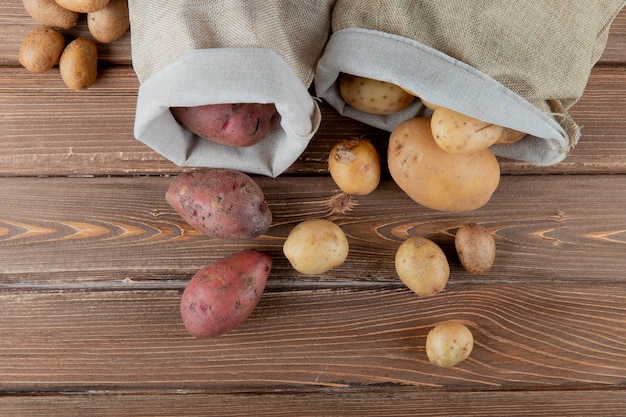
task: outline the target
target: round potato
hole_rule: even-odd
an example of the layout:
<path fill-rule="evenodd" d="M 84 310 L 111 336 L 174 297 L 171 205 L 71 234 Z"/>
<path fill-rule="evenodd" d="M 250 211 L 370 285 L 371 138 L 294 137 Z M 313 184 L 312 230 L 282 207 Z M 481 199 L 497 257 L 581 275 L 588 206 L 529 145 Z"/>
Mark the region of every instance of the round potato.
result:
<path fill-rule="evenodd" d="M 340 141 L 331 149 L 328 162 L 331 176 L 339 188 L 347 194 L 362 195 L 368 194 L 374 191 L 377 187 L 380 181 L 381 170 L 380 163 L 380 155 L 374 146 L 369 140 L 361 138 L 353 138 Z"/>
<path fill-rule="evenodd" d="M 67 87 L 74 90 L 83 90 L 89 87 L 95 83 L 97 76 L 98 53 L 96 44 L 92 41 L 86 38 L 77 38 L 66 46 L 61 56 L 59 63 L 60 73 L 63 80 Z"/>
<path fill-rule="evenodd" d="M 21 45 L 19 53 L 19 61 L 22 66 L 32 73 L 42 73 L 47 71 L 53 67 L 58 63 L 65 46 L 65 40 L 62 34 L 51 28 L 47 27 L 41 27 L 30 32 L 24 39 Z"/>
<path fill-rule="evenodd" d="M 488 202 L 499 184 L 500 172 L 498 161 L 490 148 L 470 154 L 451 154 L 444 151 L 436 144 L 432 135 L 429 118 L 412 118 L 400 124 L 391 132 L 388 153 L 388 165 L 391 176 L 401 189 L 413 200 L 428 208 L 444 211 L 467 211 L 479 208 Z"/>
<path fill-rule="evenodd" d="M 380 115 L 387 115 L 395 113 L 402 110 L 411 105 L 415 97 L 397 85 L 388 82 L 342 73 L 339 80 L 340 94 L 347 104 L 356 109 L 363 112 Z"/>
<path fill-rule="evenodd" d="M 463 266 L 469 273 L 478 275 L 483 274 L 489 271 L 494 263 L 496 254 L 496 247 L 495 240 L 492 234 L 482 226 L 476 223 L 469 223 L 460 227 L 455 236 L 455 247 L 460 261 Z"/>
<path fill-rule="evenodd" d="M 88 13 L 93 12 L 102 8 L 106 6 L 109 2 L 109 0 L 55 0 L 58 4 L 66 9 L 80 13 Z"/>
<path fill-rule="evenodd" d="M 504 128 L 503 134 L 499 140 L 494 144 L 499 145 L 506 145 L 511 144 L 517 142 L 525 137 L 526 133 L 512 129 L 508 128 Z"/>
<path fill-rule="evenodd" d="M 63 29 L 69 29 L 73 27 L 77 24 L 79 13 L 65 8 L 60 5 L 54 0 L 23 0 L 23 4 L 25 9 L 30 16 L 38 22 L 45 26 Z"/>
<path fill-rule="evenodd" d="M 301 222 L 292 229 L 283 246 L 283 253 L 296 271 L 307 275 L 324 273 L 342 264 L 348 256 L 349 248 L 347 237 L 339 226 L 329 220 L 319 219 L 314 219 Z"/>
<path fill-rule="evenodd" d="M 127 0 L 110 0 L 109 4 L 96 11 L 88 13 L 87 20 L 89 31 L 96 41 L 103 43 L 108 43 L 113 42 L 119 39 L 126 33 L 130 26 L 128 4 Z"/>
<path fill-rule="evenodd" d="M 451 320 L 437 324 L 434 328 L 429 331 L 426 341 L 426 350 L 427 356 L 430 362 L 438 366 L 445 368 L 450 368 L 468 358 L 472 351 L 474 341 L 472 333 L 465 325 L 457 321 Z"/>
<path fill-rule="evenodd" d="M 444 107 L 439 106 L 433 112 L 431 122 L 431 129 L 435 140 L 438 146 L 443 150 L 449 153 L 458 154 L 465 154 L 472 153 L 486 149 L 497 142 L 502 136 L 504 129 L 502 126 L 487 123 Z"/>
<path fill-rule="evenodd" d="M 450 273 L 449 263 L 444 253 L 438 245 L 429 239 L 418 236 L 408 238 L 402 243 L 397 250 L 395 257 L 395 268 L 398 275 L 404 284 L 415 293 L 421 296 L 430 296 L 440 292 L 446 285 L 448 281 Z"/>

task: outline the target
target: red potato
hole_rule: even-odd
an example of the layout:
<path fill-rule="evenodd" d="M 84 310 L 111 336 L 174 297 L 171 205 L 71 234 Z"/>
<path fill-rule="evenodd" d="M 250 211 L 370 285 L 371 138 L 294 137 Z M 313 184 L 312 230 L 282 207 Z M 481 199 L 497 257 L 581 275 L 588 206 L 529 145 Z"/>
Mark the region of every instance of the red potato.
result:
<path fill-rule="evenodd" d="M 259 302 L 265 287 L 272 265 L 272 260 L 269 255 L 257 250 L 251 249 L 241 251 L 206 266 L 196 273 L 184 290 L 181 300 L 181 313 L 183 322 L 188 331 L 194 336 L 200 338 L 207 338 L 219 336 L 236 328 L 246 320 Z"/>
<path fill-rule="evenodd" d="M 218 104 L 188 107 L 171 107 L 170 111 L 179 124 L 193 133 L 203 138 L 222 144 L 235 147 L 246 147 L 254 145 L 260 141 L 277 126 L 280 120 L 280 116 L 273 103 L 264 104 L 252 103 L 235 103 L 233 104 Z"/>
<path fill-rule="evenodd" d="M 268 230 L 272 221 L 272 215 L 262 190 L 254 180 L 245 174 L 234 170 L 224 169 L 208 169 L 178 175 L 171 183 L 166 194 L 166 200 L 186 222 L 209 237 L 227 239 L 252 239 L 262 234 Z"/>

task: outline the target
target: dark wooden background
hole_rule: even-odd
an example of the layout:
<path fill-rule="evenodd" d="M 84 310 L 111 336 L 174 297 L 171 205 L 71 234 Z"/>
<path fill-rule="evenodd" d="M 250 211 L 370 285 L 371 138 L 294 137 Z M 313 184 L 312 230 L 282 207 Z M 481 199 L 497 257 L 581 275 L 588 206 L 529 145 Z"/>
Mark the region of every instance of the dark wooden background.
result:
<path fill-rule="evenodd" d="M 370 137 L 383 154 L 389 134 L 341 117 L 324 104 L 322 126 L 303 156 L 280 178 L 254 177 L 264 190 L 275 219 L 268 233 L 251 242 L 224 242 L 208 239 L 186 225 L 163 199 L 171 177 L 183 171 L 134 139 L 133 125 L 138 83 L 131 66 L 129 34 L 114 44 L 100 46 L 100 75 L 96 84 L 83 93 L 66 89 L 56 68 L 45 74 L 31 75 L 17 63 L 22 37 L 39 25 L 27 15 L 20 0 L 0 2 L 0 235 L 0 416 L 27 415 L 68 416 L 334 415 L 483 416 L 626 415 L 626 12 L 617 17 L 602 61 L 593 69 L 585 95 L 571 112 L 583 129 L 582 141 L 564 162 L 546 169 L 501 158 L 502 183 L 487 206 L 470 213 L 441 213 L 422 208 L 405 196 L 386 175 L 377 191 L 361 198 L 340 193 L 326 172 L 326 158 L 334 142 L 354 135 Z M 216 339 L 196 340 L 186 332 L 178 311 L 181 292 L 192 275 L 205 264 L 249 246 L 266 251 L 274 257 L 274 267 L 260 305 L 240 328 Z M 339 268 L 318 276 L 297 275 L 282 254 L 282 244 L 293 225 L 310 217 L 334 220 L 348 235 L 351 250 L 348 260 Z M 451 261 L 451 278 L 444 292 L 429 298 L 417 297 L 400 283 L 392 266 L 396 248 L 409 235 L 425 235 L 440 244 Z M 451 370 L 437 368 L 426 360 L 424 345 L 426 334 L 437 322 L 449 319 L 463 320 L 476 336 L 472 357 Z M 453 249 L 455 228 L 468 221 L 480 222 L 497 237 L 497 262 L 486 276 L 472 276 L 463 271 Z M 77 28 L 64 32 L 69 38 L 87 34 L 84 18 Z"/>

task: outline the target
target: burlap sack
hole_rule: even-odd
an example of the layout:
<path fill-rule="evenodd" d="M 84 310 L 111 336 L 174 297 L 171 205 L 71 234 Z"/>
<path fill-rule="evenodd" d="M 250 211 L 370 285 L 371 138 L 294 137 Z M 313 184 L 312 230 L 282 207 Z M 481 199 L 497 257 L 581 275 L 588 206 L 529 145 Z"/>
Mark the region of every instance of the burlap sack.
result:
<path fill-rule="evenodd" d="M 329 36 L 331 11 L 334 1 L 267 0 L 129 0 L 133 67 L 141 83 L 138 95 L 134 136 L 176 164 L 184 166 L 226 168 L 272 176 L 278 176 L 299 157 L 318 128 L 320 121 L 319 108 L 308 92 L 314 76 L 315 66 Z M 169 111 L 170 107 L 243 102 L 254 103 L 274 103 L 281 116 L 281 125 L 255 146 L 244 148 L 236 148 L 217 144 L 195 136 L 178 124 Z"/>
<path fill-rule="evenodd" d="M 621 0 L 553 0 L 531 1 L 481 0 L 338 0 L 332 14 L 332 36 L 318 65 L 315 80 L 317 94 L 343 114 L 386 130 L 391 130 L 400 122 L 414 116 L 428 113 L 419 101 L 407 110 L 391 116 L 373 116 L 355 110 L 347 106 L 341 97 L 336 83 L 339 73 L 344 72 L 394 83 L 414 92 L 423 99 L 486 121 L 529 133 L 527 137 L 516 144 L 493 147 L 495 154 L 540 165 L 550 165 L 562 160 L 580 138 L 579 128 L 568 113 L 568 109 L 582 96 L 592 68 L 603 52 L 611 23 L 625 2 Z"/>

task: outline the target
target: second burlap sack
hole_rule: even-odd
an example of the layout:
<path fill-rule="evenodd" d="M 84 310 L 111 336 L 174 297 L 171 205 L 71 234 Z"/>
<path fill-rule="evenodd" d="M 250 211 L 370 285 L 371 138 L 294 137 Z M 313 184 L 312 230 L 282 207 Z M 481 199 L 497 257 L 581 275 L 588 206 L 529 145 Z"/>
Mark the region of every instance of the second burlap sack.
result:
<path fill-rule="evenodd" d="M 555 0 L 514 2 L 502 0 L 338 0 L 333 11 L 332 26 L 333 34 L 318 65 L 315 82 L 318 96 L 326 100 L 342 114 L 389 131 L 402 121 L 428 111 L 419 102 L 399 113 L 389 116 L 378 116 L 360 112 L 346 105 L 339 92 L 336 78 L 343 72 L 393 83 L 413 92 L 423 99 L 485 121 L 529 133 L 526 138 L 514 144 L 493 147 L 495 154 L 540 165 L 549 165 L 562 161 L 579 139 L 581 131 L 567 110 L 582 97 L 592 68 L 604 51 L 611 22 L 624 5 L 624 0 Z"/>
<path fill-rule="evenodd" d="M 320 110 L 308 90 L 312 82 L 317 61 L 322 52 L 330 32 L 330 16 L 335 0 L 304 2 L 297 0 L 173 0 L 169 1 L 145 0 L 129 0 L 131 27 L 132 62 L 140 82 L 135 121 L 135 137 L 176 164 L 185 166 L 225 168 L 271 176 L 278 176 L 299 157 L 319 127 Z M 281 125 L 255 146 L 243 148 L 225 146 L 198 137 L 180 126 L 168 109 L 175 106 L 195 106 L 226 103 L 274 103 L 281 117 Z"/>

